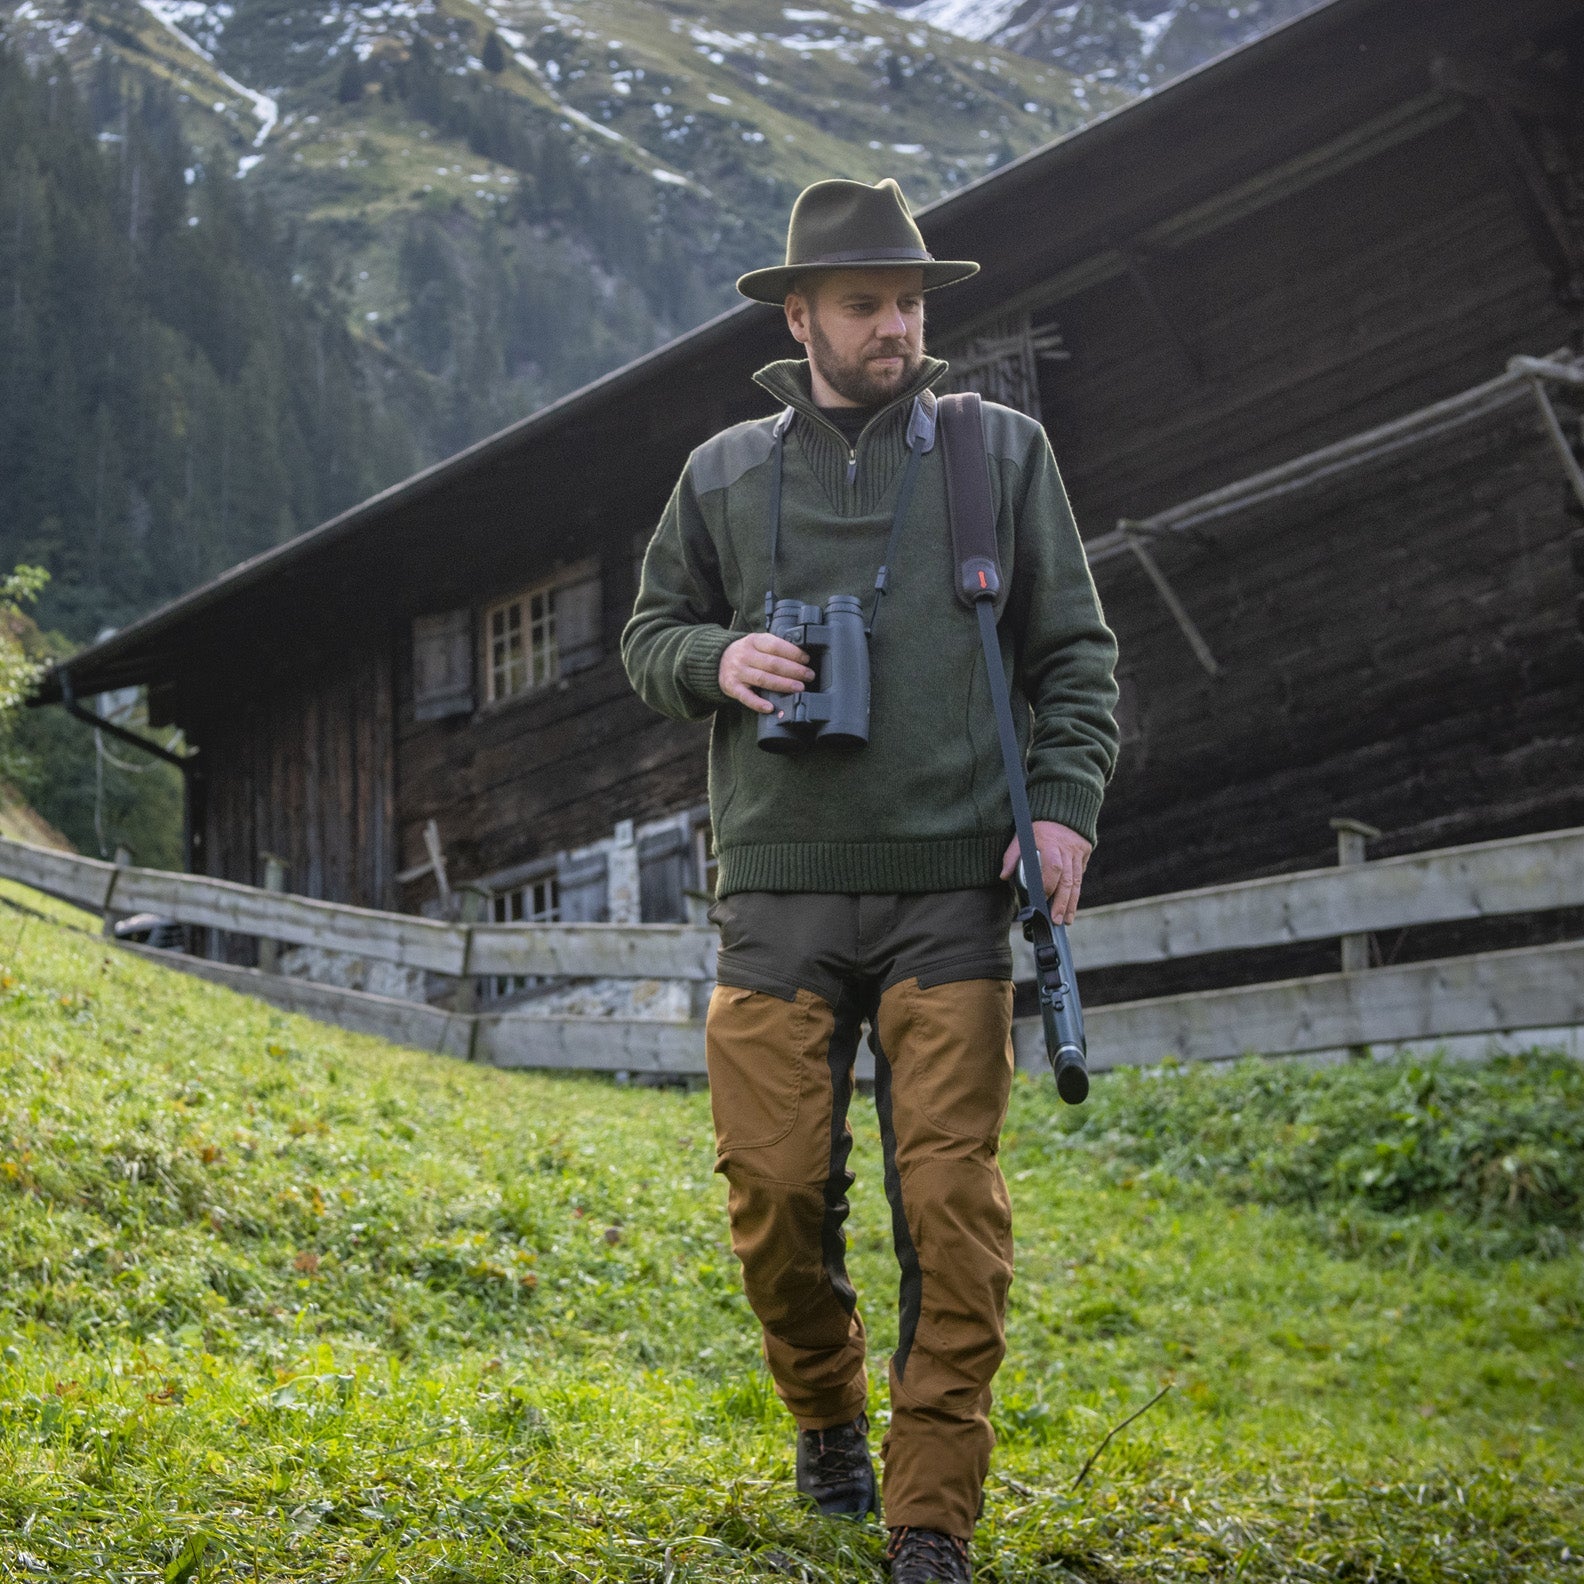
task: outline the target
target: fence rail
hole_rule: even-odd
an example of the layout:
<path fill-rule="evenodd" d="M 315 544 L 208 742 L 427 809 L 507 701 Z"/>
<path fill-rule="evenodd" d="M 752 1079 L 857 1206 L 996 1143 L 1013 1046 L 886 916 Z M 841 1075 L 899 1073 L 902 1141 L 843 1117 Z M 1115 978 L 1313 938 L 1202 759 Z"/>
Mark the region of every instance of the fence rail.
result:
<path fill-rule="evenodd" d="M 1088 1017 L 1093 1069 L 1152 1063 L 1170 1053 L 1188 1061 L 1223 1059 L 1251 1050 L 1284 1053 L 1584 1026 L 1584 940 L 1095 1007 Z M 714 980 L 716 932 L 688 925 L 450 923 L 323 902 L 225 881 L 109 863 L 0 838 L 0 875 L 106 915 L 139 912 L 287 944 L 309 945 L 465 980 L 488 975 Z M 1438 923 L 1584 906 L 1584 827 L 1220 886 L 1089 909 L 1071 933 L 1079 970 L 1159 962 Z M 314 1017 L 428 1050 L 508 1066 L 682 1074 L 703 1073 L 703 1033 L 698 1021 L 542 1016 L 520 1010 L 457 1011 L 135 945 L 136 953 Z M 1027 1019 L 1013 1030 L 1019 1065 L 1043 1065 L 1039 1022 Z M 1013 937 L 1017 977 L 1033 975 L 1026 942 Z"/>

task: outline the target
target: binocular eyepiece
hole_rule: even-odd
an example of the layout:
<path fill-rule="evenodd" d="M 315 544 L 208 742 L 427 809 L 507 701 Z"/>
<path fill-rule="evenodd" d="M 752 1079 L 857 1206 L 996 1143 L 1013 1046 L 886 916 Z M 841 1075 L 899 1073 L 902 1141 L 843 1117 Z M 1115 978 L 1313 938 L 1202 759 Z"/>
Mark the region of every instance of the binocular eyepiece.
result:
<path fill-rule="evenodd" d="M 758 717 L 757 739 L 760 748 L 771 753 L 793 753 L 819 746 L 852 747 L 866 745 L 869 739 L 870 681 L 869 656 L 861 602 L 856 596 L 833 596 L 823 608 L 788 598 L 774 603 L 769 631 L 807 651 L 816 680 L 802 691 L 785 694 L 756 689 L 775 709 Z"/>

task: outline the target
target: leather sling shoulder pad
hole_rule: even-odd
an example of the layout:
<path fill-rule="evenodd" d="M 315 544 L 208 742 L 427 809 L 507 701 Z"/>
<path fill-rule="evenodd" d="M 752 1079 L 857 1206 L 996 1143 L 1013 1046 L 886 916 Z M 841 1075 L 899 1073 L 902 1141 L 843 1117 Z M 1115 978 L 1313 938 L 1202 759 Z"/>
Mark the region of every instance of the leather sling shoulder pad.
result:
<path fill-rule="evenodd" d="M 970 609 L 987 591 L 995 597 L 997 612 L 1004 601 L 989 466 L 982 424 L 982 398 L 976 391 L 942 396 L 937 403 L 937 416 L 945 468 L 957 600 Z"/>

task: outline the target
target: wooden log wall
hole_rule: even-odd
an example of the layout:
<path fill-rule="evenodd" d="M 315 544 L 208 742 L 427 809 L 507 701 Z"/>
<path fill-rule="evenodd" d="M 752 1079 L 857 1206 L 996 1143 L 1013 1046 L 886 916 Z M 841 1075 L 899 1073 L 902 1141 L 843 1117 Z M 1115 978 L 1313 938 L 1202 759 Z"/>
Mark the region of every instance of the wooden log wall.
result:
<path fill-rule="evenodd" d="M 1200 542 L 1161 547 L 1158 558 L 1222 667 L 1214 679 L 1201 669 L 1140 568 L 1122 561 L 1101 573 L 1102 593 L 1121 644 L 1127 738 L 1087 889 L 1096 903 L 1323 862 L 1335 848 L 1328 818 L 1346 813 L 1382 828 L 1375 855 L 1566 825 L 1584 817 L 1584 640 L 1577 625 L 1562 472 L 1530 405 L 1481 427 L 1211 529 Z M 1045 374 L 1044 413 L 1083 527 L 1094 534 L 1491 378 L 1512 353 L 1553 350 L 1576 334 L 1511 197 L 1465 120 L 1459 118 L 1152 262 L 1159 297 L 1188 341 L 1201 378 L 1173 353 L 1130 279 L 1120 276 L 1048 310 L 1074 356 Z"/>
<path fill-rule="evenodd" d="M 1510 192 L 1466 117 L 1458 117 L 1168 251 L 1151 256 L 1148 275 L 1172 333 L 1152 314 L 1133 279 L 1121 274 L 1048 309 L 1071 358 L 1043 366 L 1043 415 L 1086 533 L 1100 532 L 1342 438 L 1493 377 L 1515 351 L 1553 351 L 1580 327 L 1557 302 L 1554 285 Z M 1174 348 L 1173 334 L 1186 342 L 1203 376 L 1196 379 Z"/>
<path fill-rule="evenodd" d="M 1387 831 L 1376 855 L 1584 821 L 1584 688 L 1561 472 L 1527 407 L 1498 421 L 1159 551 L 1160 561 L 1222 665 L 1218 678 L 1202 673 L 1142 572 L 1125 562 L 1102 571 L 1101 587 L 1122 645 L 1127 736 L 1087 894 L 1096 903 L 1329 861 L 1332 814 L 1353 814 Z M 1128 264 L 1034 310 L 1035 329 L 1059 334 L 1071 358 L 1041 365 L 1040 405 L 1084 530 L 1092 536 L 1492 377 L 1514 351 L 1549 352 L 1577 333 L 1513 196 L 1466 115 L 1449 115 L 1346 169 L 1179 241 L 1138 250 L 1117 239 Z M 254 881 L 261 848 L 287 859 L 289 888 L 322 897 L 415 909 L 433 892 L 431 879 L 397 888 L 395 873 L 424 863 L 423 826 L 437 820 L 453 882 L 489 874 L 608 836 L 617 822 L 667 816 L 705 800 L 707 727 L 663 721 L 632 696 L 616 648 L 634 596 L 634 537 L 653 527 L 672 476 L 633 461 L 643 448 L 683 451 L 674 415 L 648 406 L 607 416 L 634 478 L 624 498 L 609 487 L 570 545 L 523 543 L 510 533 L 449 566 L 442 604 L 484 599 L 551 569 L 534 560 L 598 551 L 603 573 L 605 657 L 559 686 L 444 721 L 414 721 L 408 625 L 318 669 L 314 680 L 210 718 L 193 732 L 209 757 L 208 873 Z M 711 387 L 722 422 L 763 408 L 744 376 L 730 391 Z M 506 519 L 518 500 L 506 473 L 478 481 L 483 510 Z"/>
<path fill-rule="evenodd" d="M 437 821 L 453 884 L 609 837 L 617 821 L 657 818 L 704 802 L 708 726 L 671 722 L 653 713 L 634 694 L 619 658 L 618 642 L 636 594 L 632 549 L 619 540 L 607 546 L 602 561 L 605 652 L 598 664 L 566 680 L 566 686 L 540 689 L 445 721 L 419 722 L 412 717 L 410 657 L 404 649 L 396 667 L 396 741 L 401 869 L 424 862 L 423 827 L 430 817 Z M 628 534 L 636 523 L 657 521 L 663 500 L 633 504 L 633 516 L 622 520 Z M 402 906 L 413 907 L 432 894 L 433 882 L 425 876 L 403 889 Z M 531 581 L 536 569 L 525 565 L 522 581 Z"/>
<path fill-rule="evenodd" d="M 274 853 L 286 863 L 286 889 L 304 895 L 367 907 L 391 908 L 396 905 L 394 821 L 395 801 L 391 664 L 384 645 L 368 641 L 326 657 L 310 675 L 284 679 L 253 696 L 230 700 L 227 711 L 209 715 L 193 730 L 205 762 L 205 873 L 255 885 L 262 877 L 261 852 Z M 235 960 L 250 960 L 251 947 L 229 941 L 222 949 Z"/>

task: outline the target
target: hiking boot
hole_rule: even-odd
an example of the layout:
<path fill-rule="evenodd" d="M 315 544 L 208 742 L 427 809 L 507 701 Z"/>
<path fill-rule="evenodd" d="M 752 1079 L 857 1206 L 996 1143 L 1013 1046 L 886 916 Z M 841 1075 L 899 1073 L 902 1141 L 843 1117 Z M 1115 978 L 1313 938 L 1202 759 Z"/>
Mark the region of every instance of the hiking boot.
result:
<path fill-rule="evenodd" d="M 796 1460 L 796 1481 L 798 1492 L 812 1501 L 822 1516 L 861 1519 L 878 1511 L 876 1479 L 867 1441 L 868 1416 L 861 1414 L 851 1422 L 823 1429 L 799 1432 Z"/>
<path fill-rule="evenodd" d="M 966 1542 L 954 1536 L 934 1530 L 901 1527 L 892 1529 L 886 1556 L 889 1562 L 892 1584 L 970 1584 L 971 1573 Z"/>

